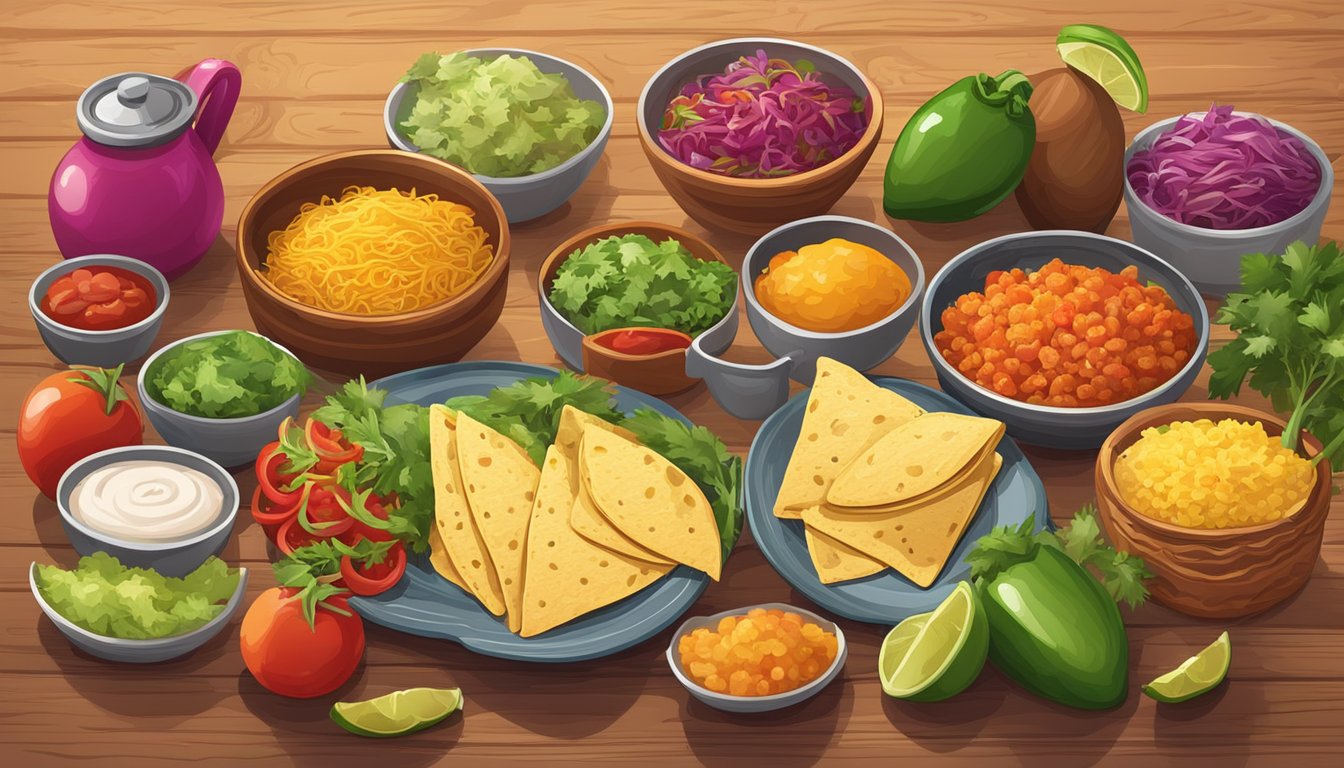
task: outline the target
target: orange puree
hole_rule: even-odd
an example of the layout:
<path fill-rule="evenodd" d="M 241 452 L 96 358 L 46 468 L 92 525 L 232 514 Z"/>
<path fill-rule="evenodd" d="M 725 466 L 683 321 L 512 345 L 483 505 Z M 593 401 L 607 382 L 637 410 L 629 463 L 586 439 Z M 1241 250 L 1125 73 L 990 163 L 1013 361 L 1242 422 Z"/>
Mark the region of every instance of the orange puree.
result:
<path fill-rule="evenodd" d="M 755 283 L 755 292 L 763 308 L 772 315 L 793 325 L 810 331 L 831 333 L 855 330 L 882 320 L 897 310 L 911 294 L 911 282 L 902 269 L 878 251 L 868 246 L 836 238 L 805 246 L 796 251 L 785 251 L 775 255 Z"/>
<path fill-rule="evenodd" d="M 677 645 L 682 668 L 694 681 L 708 690 L 740 696 L 763 696 L 794 690 L 816 679 L 829 669 L 837 654 L 838 644 L 835 634 L 793 612 L 756 608 L 744 616 L 722 618 L 715 629 L 700 628 L 682 637 Z"/>

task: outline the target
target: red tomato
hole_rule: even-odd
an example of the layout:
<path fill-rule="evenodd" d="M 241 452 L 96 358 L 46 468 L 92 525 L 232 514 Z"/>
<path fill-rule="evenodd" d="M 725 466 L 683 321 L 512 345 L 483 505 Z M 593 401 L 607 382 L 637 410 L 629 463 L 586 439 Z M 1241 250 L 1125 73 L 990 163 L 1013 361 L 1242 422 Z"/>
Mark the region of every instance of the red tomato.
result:
<path fill-rule="evenodd" d="M 349 614 L 344 616 L 319 604 L 313 626 L 304 617 L 297 590 L 288 588 L 271 588 L 261 593 L 248 609 L 241 624 L 240 641 L 242 656 L 249 671 L 263 687 L 280 695 L 297 698 L 312 698 L 332 692 L 349 679 L 361 661 L 365 646 L 365 635 L 362 620 L 350 610 L 344 596 L 329 598 L 324 604 Z"/>
<path fill-rule="evenodd" d="M 111 372 L 98 369 L 64 371 L 48 376 L 30 392 L 21 407 L 17 436 L 19 459 L 30 480 L 49 498 L 54 499 L 60 477 L 74 463 L 94 453 L 111 448 L 142 444 L 143 425 L 141 415 L 118 382 L 121 366 Z"/>
<path fill-rule="evenodd" d="M 312 543 L 322 538 L 309 533 L 299 524 L 297 514 L 279 525 L 276 530 L 274 540 L 278 548 L 284 556 L 290 555 L 297 549 Z"/>
<path fill-rule="evenodd" d="M 389 589 L 397 583 L 405 572 L 407 564 L 407 557 L 403 543 L 398 542 L 388 552 L 382 562 L 363 569 L 355 564 L 348 555 L 341 558 L 340 570 L 344 586 L 357 595 L 371 596 L 379 594 Z"/>
<path fill-rule="evenodd" d="M 301 487 L 292 491 L 285 491 L 281 489 L 295 478 L 280 473 L 279 467 L 287 461 L 287 456 L 282 452 L 278 441 L 273 441 L 263 448 L 256 459 L 255 470 L 259 485 L 267 498 L 281 506 L 293 506 L 300 501 L 302 493 Z"/>

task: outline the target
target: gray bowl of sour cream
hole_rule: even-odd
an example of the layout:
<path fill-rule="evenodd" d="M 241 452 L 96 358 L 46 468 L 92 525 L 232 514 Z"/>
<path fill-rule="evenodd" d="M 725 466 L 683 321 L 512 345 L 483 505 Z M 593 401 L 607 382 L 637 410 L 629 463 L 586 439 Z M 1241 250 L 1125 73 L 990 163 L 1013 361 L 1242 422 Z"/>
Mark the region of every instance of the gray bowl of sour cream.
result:
<path fill-rule="evenodd" d="M 125 565 L 153 569 L 166 576 L 183 577 L 225 547 L 239 510 L 239 492 L 233 477 L 217 463 L 201 455 L 180 448 L 147 445 L 116 448 L 89 455 L 69 468 L 59 481 L 56 500 L 62 524 L 74 549 L 83 557 L 101 550 L 118 558 Z"/>

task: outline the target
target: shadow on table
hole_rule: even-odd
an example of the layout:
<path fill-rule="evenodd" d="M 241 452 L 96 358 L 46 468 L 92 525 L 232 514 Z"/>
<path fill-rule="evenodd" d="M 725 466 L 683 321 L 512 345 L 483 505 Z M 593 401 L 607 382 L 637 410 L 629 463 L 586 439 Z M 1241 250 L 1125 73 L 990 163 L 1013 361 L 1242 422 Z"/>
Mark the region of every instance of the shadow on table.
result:
<path fill-rule="evenodd" d="M 1155 703 L 1152 727 L 1154 744 L 1160 752 L 1167 755 L 1196 754 L 1210 744 L 1217 744 L 1220 765 L 1233 766 L 1247 765 L 1249 758 L 1247 750 L 1251 733 L 1245 728 L 1228 728 L 1228 721 L 1238 713 L 1245 716 L 1267 711 L 1260 684 L 1243 685 L 1236 688 L 1235 697 L 1229 696 L 1230 687 L 1236 684 L 1234 680 L 1228 680 L 1212 691 L 1192 700 L 1179 704 Z M 1223 717 L 1217 714 L 1221 708 Z"/>
<path fill-rule="evenodd" d="M 38 613 L 35 633 L 39 642 L 62 672 L 65 682 L 85 700 L 111 713 L 125 717 L 139 728 L 165 730 L 212 708 L 230 696 L 228 689 L 199 683 L 211 663 L 229 651 L 237 636 L 236 625 L 230 625 L 195 652 L 182 658 L 150 664 L 133 664 L 105 661 L 74 648 L 45 615 Z M 153 727 L 147 724 L 148 719 L 154 721 Z M 172 695 L 166 695 L 170 686 Z"/>
<path fill-rule="evenodd" d="M 320 767 L 392 764 L 400 768 L 416 768 L 433 764 L 455 745 L 463 730 L 463 714 L 456 713 L 443 722 L 426 730 L 396 738 L 394 758 L 386 740 L 349 736 L 329 719 L 329 710 L 335 701 L 362 699 L 374 694 L 356 692 L 364 682 L 365 668 L 362 664 L 351 680 L 331 694 L 313 699 L 286 698 L 267 691 L 245 669 L 237 677 L 237 692 L 244 705 L 263 725 L 269 727 L 290 765 Z"/>
<path fill-rule="evenodd" d="M 781 710 L 755 714 L 729 713 L 707 706 L 686 693 L 681 718 L 687 742 L 699 761 L 709 768 L 733 768 L 746 764 L 770 765 L 774 768 L 803 768 L 817 764 L 831 743 L 847 724 L 853 703 L 852 684 L 846 675 L 806 701 Z"/>
<path fill-rule="evenodd" d="M 931 752 L 952 753 L 971 745 L 978 739 L 992 739 L 1014 749 L 1029 750 L 1022 757 L 1024 764 L 1035 764 L 1040 758 L 1038 742 L 1068 740 L 1069 764 L 1093 765 L 1105 758 L 1137 708 L 1139 692 L 1133 688 L 1124 705 L 1110 710 L 1079 710 L 1040 699 L 1019 689 L 1004 675 L 989 665 L 971 687 L 954 698 L 939 702 L 910 702 L 884 697 L 884 711 L 894 727 L 910 739 Z"/>
<path fill-rule="evenodd" d="M 32 508 L 33 527 L 38 541 L 46 552 L 47 557 L 46 562 L 54 563 L 66 568 L 74 567 L 80 557 L 74 551 L 64 531 L 56 503 L 34 489 L 34 498 Z"/>

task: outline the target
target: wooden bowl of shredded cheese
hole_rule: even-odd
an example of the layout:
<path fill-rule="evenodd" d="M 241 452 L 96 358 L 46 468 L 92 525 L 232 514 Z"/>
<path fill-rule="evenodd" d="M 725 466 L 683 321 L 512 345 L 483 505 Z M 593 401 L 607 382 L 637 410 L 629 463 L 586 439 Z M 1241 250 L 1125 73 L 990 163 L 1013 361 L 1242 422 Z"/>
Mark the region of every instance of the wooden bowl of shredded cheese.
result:
<path fill-rule="evenodd" d="M 1288 425 L 1274 414 L 1228 403 L 1172 403 L 1142 411 L 1121 424 L 1100 447 L 1095 473 L 1097 501 L 1105 529 L 1117 548 L 1143 558 L 1154 575 L 1148 585 L 1155 600 L 1176 610 L 1202 618 L 1234 619 L 1264 611 L 1302 589 L 1318 560 L 1331 493 L 1329 461 L 1310 462 L 1323 448 L 1315 438 L 1303 432 L 1296 456 L 1277 441 Z"/>
<path fill-rule="evenodd" d="M 496 323 L 505 301 L 509 255 L 509 230 L 501 206 L 492 194 L 467 172 L 429 156 L 390 150 L 360 150 L 327 155 L 290 168 L 262 187 L 245 206 L 238 226 L 237 265 L 247 306 L 258 331 L 286 347 L 309 366 L 346 375 L 363 374 L 371 378 L 462 358 Z"/>

